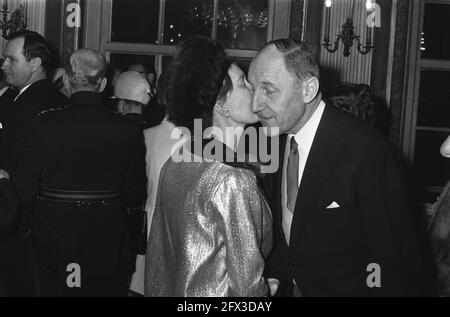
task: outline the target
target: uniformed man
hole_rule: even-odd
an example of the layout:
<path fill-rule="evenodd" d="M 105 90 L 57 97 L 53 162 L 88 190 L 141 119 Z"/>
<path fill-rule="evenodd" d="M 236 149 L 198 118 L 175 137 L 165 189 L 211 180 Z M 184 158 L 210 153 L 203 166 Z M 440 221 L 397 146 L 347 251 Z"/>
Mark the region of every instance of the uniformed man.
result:
<path fill-rule="evenodd" d="M 5 81 L 7 85 L 7 89 L 1 92 L 0 101 L 0 168 L 6 169 L 14 180 L 17 167 L 18 158 L 22 157 L 27 137 L 30 133 L 31 122 L 38 113 L 50 106 L 63 105 L 67 104 L 67 98 L 56 90 L 47 78 L 47 70 L 54 62 L 55 58 L 48 42 L 39 33 L 28 31 L 13 33 L 9 38 L 3 52 L 1 67 Z M 17 218 L 15 217 L 13 226 L 4 233 L 2 239 L 3 245 L 8 248 L 3 254 L 9 254 L 1 259 L 0 274 L 4 273 L 7 278 L 5 285 L 7 292 L 10 296 L 31 296 L 35 295 L 33 269 L 30 265 L 33 262 L 29 253 L 29 227 L 30 221 L 20 207 Z"/>
<path fill-rule="evenodd" d="M 26 155 L 19 161 L 20 171 L 15 177 L 19 198 L 31 210 L 37 194 L 34 220 L 31 234 L 38 267 L 41 296 L 126 296 L 130 263 L 126 216 L 123 206 L 132 206 L 141 202 L 145 197 L 146 184 L 145 169 L 145 149 L 142 133 L 136 123 L 110 111 L 101 103 L 100 93 L 106 85 L 105 75 L 106 61 L 101 54 L 93 50 L 81 49 L 71 55 L 64 77 L 64 85 L 70 96 L 68 107 L 50 109 L 41 113 L 33 125 L 33 139 L 29 143 Z"/>
<path fill-rule="evenodd" d="M 8 155 L 3 156 L 3 164 L 0 160 L 0 167 L 6 168 L 14 177 L 15 165 L 19 156 L 20 156 L 25 137 L 29 132 L 30 122 L 35 115 L 50 106 L 59 106 L 67 104 L 67 98 L 55 88 L 47 77 L 47 71 L 54 62 L 55 58 L 49 43 L 39 33 L 28 31 L 21 31 L 11 35 L 3 52 L 3 62 L 1 66 L 6 82 L 10 88 L 0 96 L 0 144 Z"/>

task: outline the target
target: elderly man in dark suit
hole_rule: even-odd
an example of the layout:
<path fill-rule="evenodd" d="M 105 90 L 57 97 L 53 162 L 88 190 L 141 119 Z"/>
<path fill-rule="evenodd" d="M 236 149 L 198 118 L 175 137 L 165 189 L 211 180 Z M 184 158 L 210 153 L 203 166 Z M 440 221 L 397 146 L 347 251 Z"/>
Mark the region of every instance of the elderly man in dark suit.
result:
<path fill-rule="evenodd" d="M 279 156 L 281 165 L 276 173 L 269 175 L 267 186 L 274 216 L 275 246 L 266 268 L 272 293 L 282 296 L 398 296 L 417 294 L 420 280 L 420 260 L 414 227 L 409 212 L 399 171 L 384 138 L 368 125 L 326 104 L 322 99 L 319 82 L 320 78 L 317 56 L 308 45 L 289 39 L 280 39 L 267 44 L 252 61 L 249 72 L 249 78 L 253 91 L 253 111 L 258 115 L 263 126 L 270 128 L 268 134 L 274 138 L 281 134 Z"/>
<path fill-rule="evenodd" d="M 145 163 L 145 147 L 141 130 L 135 122 L 110 111 L 103 105 L 100 95 L 106 84 L 106 60 L 99 52 L 82 48 L 71 55 L 64 77 L 65 86 L 71 97 L 68 107 L 54 108 L 40 112 L 32 127 L 34 138 L 28 143 L 25 155 L 20 159 L 14 181 L 21 203 L 29 210 L 34 212 L 31 236 L 36 257 L 42 296 L 127 296 L 127 281 L 131 268 L 125 206 L 134 206 L 145 200 L 146 190 Z"/>

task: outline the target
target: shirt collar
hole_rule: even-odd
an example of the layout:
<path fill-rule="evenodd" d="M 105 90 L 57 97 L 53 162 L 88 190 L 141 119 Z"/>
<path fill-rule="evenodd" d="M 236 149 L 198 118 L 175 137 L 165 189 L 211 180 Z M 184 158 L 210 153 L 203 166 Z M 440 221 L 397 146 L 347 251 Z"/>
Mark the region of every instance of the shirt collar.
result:
<path fill-rule="evenodd" d="M 18 95 L 15 97 L 14 101 L 16 101 L 22 93 L 26 91 L 32 84 L 30 84 L 26 86 L 20 90 Z"/>
<path fill-rule="evenodd" d="M 315 111 L 311 117 L 307 122 L 295 135 L 291 134 L 290 133 L 288 142 L 292 136 L 294 136 L 299 148 L 307 155 L 308 155 L 313 143 L 314 139 L 316 133 L 325 108 L 325 104 L 322 100 Z"/>

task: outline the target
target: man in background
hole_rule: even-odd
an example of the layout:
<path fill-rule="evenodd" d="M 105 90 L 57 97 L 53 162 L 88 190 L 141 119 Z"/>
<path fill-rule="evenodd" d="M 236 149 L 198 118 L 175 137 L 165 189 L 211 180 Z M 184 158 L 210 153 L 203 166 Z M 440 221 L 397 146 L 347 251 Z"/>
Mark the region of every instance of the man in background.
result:
<path fill-rule="evenodd" d="M 38 113 L 50 107 L 67 104 L 67 98 L 56 90 L 47 77 L 47 71 L 50 65 L 54 64 L 56 57 L 52 52 L 50 44 L 38 32 L 24 31 L 11 34 L 3 51 L 1 69 L 7 89 L 2 90 L 0 100 L 0 168 L 8 171 L 13 182 L 16 174 L 18 159 L 23 156 L 25 145 L 30 134 L 31 123 Z M 18 214 L 13 225 L 5 231 L 2 238 L 5 248 L 3 253 L 8 255 L 1 258 L 2 265 L 0 269 L 5 273 L 4 285 L 9 296 L 35 296 L 35 283 L 33 263 L 29 245 L 30 219 L 29 215 L 19 205 Z"/>
<path fill-rule="evenodd" d="M 150 100 L 150 86 L 143 75 L 134 71 L 128 71 L 121 74 L 115 83 L 114 94 L 117 99 L 117 111 L 127 117 L 137 122 L 140 126 L 142 130 L 148 128 L 147 124 L 142 114 L 145 108 L 148 104 Z"/>
<path fill-rule="evenodd" d="M 138 72 L 143 75 L 147 80 L 150 86 L 150 99 L 147 107 L 144 108 L 143 113 L 143 117 L 144 117 L 148 127 L 153 127 L 159 125 L 163 120 L 166 114 L 166 109 L 164 105 L 161 101 L 158 95 L 158 91 L 160 88 L 160 84 L 162 81 L 162 73 L 157 80 L 157 73 L 154 68 L 146 64 L 141 63 L 137 63 L 129 66 L 127 71 L 134 71 Z"/>
<path fill-rule="evenodd" d="M 150 86 L 150 97 L 153 97 L 156 93 L 156 85 L 157 77 L 156 72 L 153 67 L 151 67 L 142 63 L 135 63 L 137 64 L 133 64 L 128 67 L 128 71 L 134 71 L 139 73 L 143 75 L 149 84 Z"/>
<path fill-rule="evenodd" d="M 47 72 L 56 57 L 52 55 L 52 50 L 49 43 L 39 33 L 28 31 L 22 31 L 11 35 L 3 52 L 3 62 L 1 69 L 10 88 L 0 96 L 0 121 L 3 127 L 3 134 L 1 142 L 9 155 L 4 158 L 5 168 L 14 176 L 15 164 L 21 153 L 22 146 L 29 131 L 30 123 L 32 119 L 37 113 L 50 107 L 67 105 L 67 98 L 56 89 L 47 77 Z"/>

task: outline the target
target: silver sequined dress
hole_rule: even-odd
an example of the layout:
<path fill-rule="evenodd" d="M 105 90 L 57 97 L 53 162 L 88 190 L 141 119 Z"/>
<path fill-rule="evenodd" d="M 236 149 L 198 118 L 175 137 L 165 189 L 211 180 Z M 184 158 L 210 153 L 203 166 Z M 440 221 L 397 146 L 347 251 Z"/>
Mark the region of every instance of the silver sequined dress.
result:
<path fill-rule="evenodd" d="M 158 192 L 156 206 L 146 253 L 145 296 L 185 297 L 210 296 L 222 297 L 227 296 L 266 296 L 269 291 L 263 278 L 264 262 L 272 246 L 272 220 L 269 207 L 257 184 L 255 175 L 249 169 L 237 168 L 218 162 L 175 162 L 170 158 L 162 168 Z"/>

